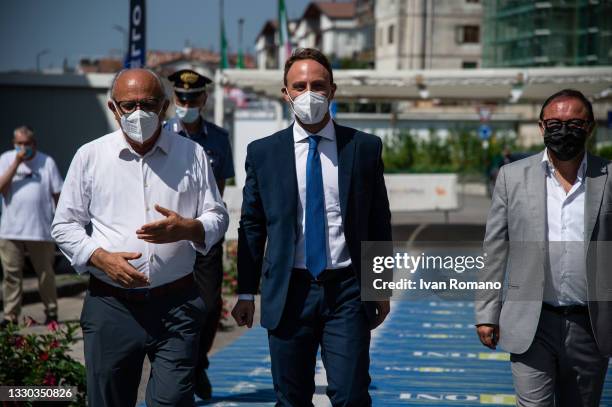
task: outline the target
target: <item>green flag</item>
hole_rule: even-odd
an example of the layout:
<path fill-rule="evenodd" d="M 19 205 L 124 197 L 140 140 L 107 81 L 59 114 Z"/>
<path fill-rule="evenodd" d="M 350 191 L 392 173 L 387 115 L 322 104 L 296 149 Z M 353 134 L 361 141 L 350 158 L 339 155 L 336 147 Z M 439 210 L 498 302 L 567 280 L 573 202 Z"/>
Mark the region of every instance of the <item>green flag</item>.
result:
<path fill-rule="evenodd" d="M 221 53 L 220 68 L 225 69 L 229 68 L 228 56 L 227 51 L 227 40 L 226 40 L 224 23 L 222 20 L 221 25 L 221 47 L 220 45 Z"/>
<path fill-rule="evenodd" d="M 237 57 L 236 68 L 239 69 L 243 69 L 245 68 L 244 64 L 244 60 L 243 53 L 242 49 L 239 49 Z"/>

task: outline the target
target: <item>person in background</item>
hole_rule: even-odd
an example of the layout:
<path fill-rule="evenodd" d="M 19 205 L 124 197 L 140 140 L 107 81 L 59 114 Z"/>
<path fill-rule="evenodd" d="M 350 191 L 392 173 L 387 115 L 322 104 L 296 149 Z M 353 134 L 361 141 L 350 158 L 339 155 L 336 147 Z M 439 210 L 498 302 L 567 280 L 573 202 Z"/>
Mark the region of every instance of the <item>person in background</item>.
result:
<path fill-rule="evenodd" d="M 202 146 L 210 162 L 219 192 L 223 196 L 226 180 L 234 177 L 234 170 L 231 145 L 228 132 L 222 128 L 204 120 L 202 113 L 207 100 L 206 85 L 212 82 L 209 78 L 189 69 L 184 69 L 176 72 L 168 77 L 173 85 L 176 116 L 165 123 L 164 128 L 188 138 Z M 195 375 L 195 394 L 202 399 L 206 400 L 212 397 L 212 387 L 206 372 L 209 366 L 208 353 L 212 347 L 217 330 L 220 322 L 223 302 L 221 294 L 221 289 L 223 277 L 223 238 L 211 248 L 206 256 L 197 252 L 194 270 L 194 277 L 208 310 L 207 317 L 201 331 L 199 353 Z"/>
<path fill-rule="evenodd" d="M 51 226 L 53 215 L 62 187 L 63 181 L 55 162 L 50 156 L 38 151 L 33 130 L 27 126 L 22 126 L 15 129 L 13 139 L 14 149 L 5 153 L 0 156 L 0 192 L 2 196 L 2 216 L 0 222 L 0 260 L 4 271 L 3 288 L 3 302 L 4 314 L 0 326 L 4 327 L 8 324 L 17 322 L 21 310 L 23 273 L 26 251 L 38 277 L 40 296 L 45 308 L 46 324 L 57 321 L 58 315 L 57 295 L 54 269 L 55 245 L 51 236 Z"/>
<path fill-rule="evenodd" d="M 52 227 L 52 236 L 78 273 L 90 272 L 90 281 L 80 320 L 83 330 L 88 406 L 135 406 L 144 358 L 148 356 L 151 363 L 151 375 L 147 383 L 146 402 L 147 406 L 194 406 L 193 383 L 200 331 L 206 314 L 206 307 L 194 284 L 193 269 L 196 250 L 204 254 L 220 240 L 228 227 L 228 215 L 220 196 L 205 151 L 197 144 L 161 128 L 161 119 L 169 104 L 159 77 L 148 69 L 128 69 L 119 72 L 112 82 L 108 105 L 121 129 L 81 146 L 71 163 Z M 91 234 L 85 229 L 91 223 Z"/>

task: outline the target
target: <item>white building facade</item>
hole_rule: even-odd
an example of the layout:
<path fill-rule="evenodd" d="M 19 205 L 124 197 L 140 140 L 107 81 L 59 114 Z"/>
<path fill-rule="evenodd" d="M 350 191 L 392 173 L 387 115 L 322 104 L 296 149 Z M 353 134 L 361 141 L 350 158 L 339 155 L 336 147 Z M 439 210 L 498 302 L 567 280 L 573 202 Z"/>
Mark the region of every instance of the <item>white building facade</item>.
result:
<path fill-rule="evenodd" d="M 481 0 L 377 0 L 375 6 L 376 68 L 384 70 L 423 69 L 465 69 L 482 67 L 481 27 L 483 12 Z"/>

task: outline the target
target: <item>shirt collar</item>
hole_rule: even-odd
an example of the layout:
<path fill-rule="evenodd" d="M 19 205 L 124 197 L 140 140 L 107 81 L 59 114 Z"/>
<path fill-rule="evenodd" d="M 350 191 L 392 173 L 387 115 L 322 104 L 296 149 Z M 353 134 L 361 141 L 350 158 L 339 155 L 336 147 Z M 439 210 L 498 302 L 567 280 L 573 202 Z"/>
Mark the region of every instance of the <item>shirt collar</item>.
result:
<path fill-rule="evenodd" d="M 170 128 L 175 132 L 189 138 L 190 136 L 188 132 L 185 129 L 182 123 L 178 117 L 171 118 Z M 201 116 L 202 121 L 202 125 L 199 134 L 202 135 L 207 136 L 208 132 L 206 120 Z"/>
<path fill-rule="evenodd" d="M 553 175 L 556 170 L 551 160 L 550 160 L 547 148 L 545 148 L 542 159 L 541 163 L 543 168 L 547 174 Z M 586 174 L 587 158 L 586 150 L 577 173 L 577 181 L 582 182 Z"/>
<path fill-rule="evenodd" d="M 146 154 L 149 154 L 159 148 L 163 153 L 168 154 L 170 150 L 171 146 L 171 142 L 170 135 L 167 130 L 162 127 L 161 130 L 160 135 L 154 147 Z M 127 150 L 134 155 L 138 155 L 129 144 L 126 139 L 121 129 L 116 131 L 115 144 L 118 149 L 117 153 L 118 155 Z"/>
<path fill-rule="evenodd" d="M 320 136 L 330 141 L 335 141 L 336 137 L 334 124 L 332 119 L 330 118 L 328 122 L 323 129 L 319 131 L 316 135 Z M 294 120 L 293 131 L 294 142 L 300 142 L 306 139 L 310 136 L 313 135 L 302 128 L 300 124 Z"/>

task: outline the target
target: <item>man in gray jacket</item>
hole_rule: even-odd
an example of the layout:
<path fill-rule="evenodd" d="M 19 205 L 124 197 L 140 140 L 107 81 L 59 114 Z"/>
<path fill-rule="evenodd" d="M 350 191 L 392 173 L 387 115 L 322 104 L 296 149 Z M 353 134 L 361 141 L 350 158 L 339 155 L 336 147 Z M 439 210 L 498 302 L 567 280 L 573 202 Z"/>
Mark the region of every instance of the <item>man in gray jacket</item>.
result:
<path fill-rule="evenodd" d="M 578 91 L 567 89 L 550 96 L 542 106 L 539 125 L 546 149 L 541 153 L 502 167 L 496 183 L 486 227 L 485 246 L 488 256 L 487 277 L 506 282 L 505 294 L 491 292 L 478 298 L 475 305 L 477 332 L 482 343 L 493 350 L 497 345 L 511 353 L 511 363 L 517 406 L 598 406 L 612 347 L 612 277 L 606 256 L 612 257 L 606 243 L 612 239 L 612 178 L 608 176 L 609 162 L 585 152 L 585 145 L 594 128 L 594 119 L 591 103 Z"/>

